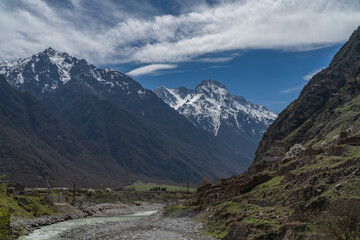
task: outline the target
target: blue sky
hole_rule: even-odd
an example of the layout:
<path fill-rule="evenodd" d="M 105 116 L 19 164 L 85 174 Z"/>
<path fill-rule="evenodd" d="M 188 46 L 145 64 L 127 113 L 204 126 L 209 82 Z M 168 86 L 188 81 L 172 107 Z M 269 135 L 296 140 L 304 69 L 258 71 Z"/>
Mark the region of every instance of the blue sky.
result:
<path fill-rule="evenodd" d="M 1 60 L 16 60 L 23 57 L 27 57 L 48 47 L 65 52 L 78 58 L 83 58 L 99 67 L 112 67 L 130 75 L 145 87 L 152 89 L 160 85 L 172 88 L 182 86 L 193 88 L 203 79 L 211 79 L 223 82 L 231 93 L 243 96 L 249 100 L 266 106 L 271 110 L 278 113 L 297 97 L 300 91 L 311 75 L 328 65 L 334 55 L 360 23 L 360 1 L 354 0 L 201 0 L 194 1 L 186 0 L 100 0 L 13 0 L 0 2 L 0 52 Z"/>
<path fill-rule="evenodd" d="M 273 50 L 252 50 L 233 52 L 226 54 L 216 54 L 211 58 L 226 58 L 234 55 L 237 56 L 225 62 L 210 62 L 192 61 L 179 64 L 177 68 L 164 70 L 133 77 L 146 88 L 153 89 L 161 85 L 171 88 L 176 88 L 182 86 L 193 89 L 204 79 L 210 79 L 218 81 L 226 85 L 227 89 L 233 94 L 242 96 L 251 101 L 265 106 L 273 112 L 278 113 L 286 107 L 291 101 L 295 100 L 304 86 L 313 74 L 328 66 L 331 60 L 338 50 L 341 48 L 342 44 L 336 44 L 332 46 L 306 51 L 297 52 Z M 110 66 L 125 73 L 137 66 L 129 64 Z"/>

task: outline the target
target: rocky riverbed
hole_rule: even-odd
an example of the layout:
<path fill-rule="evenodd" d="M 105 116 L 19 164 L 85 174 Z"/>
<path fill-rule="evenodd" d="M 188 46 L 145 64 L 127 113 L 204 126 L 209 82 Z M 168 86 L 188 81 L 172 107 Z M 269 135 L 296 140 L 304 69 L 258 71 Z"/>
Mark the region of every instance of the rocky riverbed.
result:
<path fill-rule="evenodd" d="M 64 227 L 64 229 L 57 227 L 56 231 L 60 232 L 61 239 L 87 240 L 98 239 L 124 239 L 169 240 L 173 239 L 180 240 L 184 239 L 203 240 L 209 240 L 214 238 L 201 235 L 202 227 L 201 223 L 195 223 L 190 217 L 176 218 L 169 218 L 163 217 L 163 204 L 142 204 L 141 206 L 120 204 L 97 204 L 99 205 L 90 206 L 82 209 L 82 211 L 71 206 L 63 206 L 63 211 L 60 215 L 27 220 L 14 219 L 13 224 L 24 226 L 28 233 L 42 226 L 77 218 L 84 218 L 77 220 L 86 224 L 73 225 L 72 221 L 59 225 Z M 29 239 L 36 239 L 30 237 L 34 234 L 42 239 L 54 239 L 43 236 L 42 232 L 50 236 L 47 232 L 48 227 L 37 230 L 31 234 Z M 153 215 L 146 217 L 141 217 L 151 214 Z M 66 226 L 70 224 L 73 227 Z"/>
<path fill-rule="evenodd" d="M 61 235 L 64 239 L 84 240 L 107 239 L 127 239 L 150 240 L 194 240 L 210 240 L 215 238 L 201 235 L 202 227 L 201 223 L 195 223 L 192 219 L 187 217 L 181 218 L 167 218 L 163 217 L 161 208 L 158 208 L 159 211 L 149 217 L 139 219 L 124 221 L 85 225 L 79 227 L 75 229 L 68 230 Z M 151 206 L 143 207 L 144 211 L 153 210 L 159 206 Z M 114 213 L 114 209 L 110 212 Z"/>
<path fill-rule="evenodd" d="M 49 225 L 69 220 L 90 217 L 90 216 L 97 217 L 106 217 L 126 215 L 130 215 L 138 212 L 145 211 L 159 210 L 164 206 L 160 204 L 145 204 L 141 206 L 121 204 L 97 204 L 92 206 L 88 206 L 81 209 L 74 207 L 67 203 L 54 205 L 54 208 L 58 214 L 51 216 L 45 216 L 37 218 L 31 219 L 11 218 L 11 226 L 14 231 L 14 236 L 22 235 L 26 235 L 32 232 L 36 229 L 40 227 Z"/>
<path fill-rule="evenodd" d="M 53 224 L 73 219 L 84 218 L 92 214 L 90 210 L 88 211 L 82 211 L 78 209 L 67 203 L 62 204 L 54 205 L 54 208 L 58 214 L 51 216 L 45 216 L 37 218 L 31 219 L 11 218 L 11 226 L 13 230 L 14 237 L 21 235 L 26 235 L 32 232 L 39 227 Z"/>

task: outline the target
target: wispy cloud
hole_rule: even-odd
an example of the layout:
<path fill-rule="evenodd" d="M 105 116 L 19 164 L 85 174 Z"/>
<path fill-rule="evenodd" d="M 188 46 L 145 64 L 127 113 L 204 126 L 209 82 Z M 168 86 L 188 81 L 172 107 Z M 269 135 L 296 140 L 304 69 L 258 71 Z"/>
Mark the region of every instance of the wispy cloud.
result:
<path fill-rule="evenodd" d="M 320 72 L 323 68 L 322 68 L 315 70 L 309 73 L 302 78 L 306 81 L 309 81 L 313 76 Z"/>
<path fill-rule="evenodd" d="M 280 93 L 285 94 L 291 93 L 299 91 L 304 87 L 302 86 L 297 86 L 299 87 L 295 87 L 281 90 Z"/>
<path fill-rule="evenodd" d="M 201 58 L 196 61 L 207 63 L 212 63 L 227 62 L 232 60 L 235 56 L 233 57 L 221 57 L 205 58 Z"/>
<path fill-rule="evenodd" d="M 144 66 L 135 69 L 127 73 L 128 75 L 133 76 L 137 76 L 154 73 L 160 71 L 160 70 L 173 69 L 177 67 L 177 65 L 169 64 L 152 64 Z"/>
<path fill-rule="evenodd" d="M 28 56 L 35 52 L 50 46 L 58 50 L 67 52 L 74 56 L 86 58 L 92 63 L 103 64 L 132 62 L 152 64 L 157 63 L 174 63 L 192 60 L 205 54 L 244 49 L 265 49 L 303 50 L 345 41 L 354 29 L 360 24 L 360 2 L 356 0 L 341 1 L 335 0 L 253 0 L 231 1 L 219 0 L 217 4 L 209 5 L 205 4 L 191 5 L 183 11 L 173 15 L 160 12 L 153 8 L 150 1 L 131 1 L 132 5 L 125 1 L 91 1 L 71 0 L 68 8 L 61 9 L 48 4 L 45 0 L 0 1 L 0 56 L 6 60 L 10 60 Z"/>

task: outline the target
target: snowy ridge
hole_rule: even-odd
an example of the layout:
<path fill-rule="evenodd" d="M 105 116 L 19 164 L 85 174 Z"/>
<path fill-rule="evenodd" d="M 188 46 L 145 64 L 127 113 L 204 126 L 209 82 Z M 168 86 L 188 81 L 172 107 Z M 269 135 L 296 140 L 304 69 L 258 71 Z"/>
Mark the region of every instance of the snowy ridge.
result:
<path fill-rule="evenodd" d="M 24 78 L 21 71 L 22 71 L 30 60 L 29 58 L 24 58 L 26 59 L 21 59 L 16 62 L 12 62 L 4 61 L 0 62 L 0 74 L 6 75 L 4 76 L 7 77 L 9 76 L 9 72 L 14 72 L 15 77 L 13 81 L 15 85 L 23 84 L 24 82 Z M 18 71 L 13 71 L 14 68 L 18 69 Z"/>
<path fill-rule="evenodd" d="M 66 53 L 62 54 L 55 52 L 53 54 L 49 56 L 50 61 L 57 66 L 59 75 L 60 75 L 60 81 L 65 84 L 67 82 L 71 79 L 70 75 L 69 73 L 74 64 Z"/>
<path fill-rule="evenodd" d="M 264 107 L 250 102 L 241 97 L 230 94 L 224 85 L 218 82 L 210 80 L 204 80 L 194 90 L 190 90 L 183 87 L 175 89 L 168 89 L 162 86 L 153 91 L 170 106 L 186 117 L 196 125 L 201 127 L 217 136 L 221 127 L 225 125 L 234 129 L 240 134 L 245 134 L 260 139 L 263 134 L 271 123 L 276 119 L 277 115 Z"/>
<path fill-rule="evenodd" d="M 101 69 L 97 68 L 93 65 L 88 64 L 84 59 L 80 60 L 65 53 L 58 52 L 51 48 L 49 48 L 28 58 L 21 59 L 17 61 L 9 62 L 4 61 L 0 62 L 0 74 L 4 74 L 9 84 L 22 90 L 29 90 L 38 96 L 44 93 L 53 91 L 59 87 L 68 83 L 71 79 L 76 78 L 82 79 L 88 85 L 99 91 L 108 93 L 132 95 L 142 98 L 146 97 L 147 91 L 139 84 L 121 72 L 109 68 Z"/>

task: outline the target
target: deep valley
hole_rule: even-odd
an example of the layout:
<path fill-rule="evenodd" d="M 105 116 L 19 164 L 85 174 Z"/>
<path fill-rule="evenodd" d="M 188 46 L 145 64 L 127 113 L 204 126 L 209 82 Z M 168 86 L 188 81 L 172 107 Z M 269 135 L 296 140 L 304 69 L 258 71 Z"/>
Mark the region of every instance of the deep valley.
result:
<path fill-rule="evenodd" d="M 360 4 L 358 0 L 337 1 L 333 0 L 302 1 L 264 0 L 138 1 L 54 0 L 0 1 L 0 171 L 0 240 L 95 240 L 99 239 L 188 240 L 360 240 Z"/>

